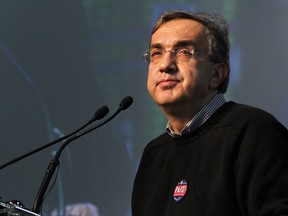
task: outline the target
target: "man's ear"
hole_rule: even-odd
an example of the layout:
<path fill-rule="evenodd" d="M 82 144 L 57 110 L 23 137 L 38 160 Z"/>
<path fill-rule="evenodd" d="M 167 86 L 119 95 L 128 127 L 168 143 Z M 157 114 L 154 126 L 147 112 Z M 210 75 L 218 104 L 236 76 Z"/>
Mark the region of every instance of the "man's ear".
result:
<path fill-rule="evenodd" d="M 217 89 L 221 84 L 227 77 L 228 75 L 228 68 L 226 64 L 222 63 L 219 63 L 214 65 L 212 73 L 212 76 L 209 87 L 212 89 Z"/>

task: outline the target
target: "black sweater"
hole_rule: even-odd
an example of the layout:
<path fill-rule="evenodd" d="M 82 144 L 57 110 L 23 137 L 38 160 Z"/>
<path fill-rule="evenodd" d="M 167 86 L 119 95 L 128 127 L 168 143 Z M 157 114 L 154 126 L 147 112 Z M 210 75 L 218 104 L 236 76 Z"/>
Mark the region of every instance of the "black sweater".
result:
<path fill-rule="evenodd" d="M 205 124 L 190 134 L 182 137 L 174 138 L 165 133 L 152 141 L 145 148 L 134 183 L 132 199 L 132 216 L 239 216 L 255 216 L 288 215 L 288 130 L 272 116 L 264 111 L 244 105 L 228 102 L 221 107 Z M 173 197 L 176 186 L 181 180 L 185 180 L 187 184 L 187 191 L 183 195 L 181 201 L 176 202 Z"/>

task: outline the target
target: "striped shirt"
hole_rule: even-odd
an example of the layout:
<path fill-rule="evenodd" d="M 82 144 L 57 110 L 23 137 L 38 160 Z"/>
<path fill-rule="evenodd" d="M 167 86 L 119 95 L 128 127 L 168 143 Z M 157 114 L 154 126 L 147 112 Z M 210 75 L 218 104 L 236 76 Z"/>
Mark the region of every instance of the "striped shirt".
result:
<path fill-rule="evenodd" d="M 224 95 L 219 93 L 220 94 L 217 94 L 200 110 L 186 125 L 179 134 L 175 132 L 174 131 L 169 121 L 168 122 L 166 126 L 166 129 L 167 133 L 173 137 L 180 136 L 187 134 L 193 131 L 199 127 L 203 124 L 211 117 L 213 113 L 225 103 L 227 102 L 225 98 L 224 99 Z"/>

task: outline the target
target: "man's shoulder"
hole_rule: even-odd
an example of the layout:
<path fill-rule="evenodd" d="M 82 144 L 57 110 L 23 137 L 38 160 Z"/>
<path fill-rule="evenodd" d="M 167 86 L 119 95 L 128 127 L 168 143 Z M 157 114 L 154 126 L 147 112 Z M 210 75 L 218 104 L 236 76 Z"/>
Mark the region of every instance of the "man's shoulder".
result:
<path fill-rule="evenodd" d="M 228 122 L 232 124 L 246 124 L 255 123 L 259 125 L 264 124 L 278 124 L 283 126 L 284 127 L 272 114 L 260 108 L 259 108 L 249 105 L 234 102 L 230 101 L 232 102 L 227 102 L 228 109 L 229 111 L 224 115 L 222 119 L 224 122 Z"/>
<path fill-rule="evenodd" d="M 248 105 L 234 102 L 229 102 L 227 103 L 232 103 L 231 109 L 228 115 L 234 118 L 235 119 L 244 119 L 248 120 L 266 119 L 275 120 L 275 117 L 270 113 L 264 110 L 263 109 Z"/>

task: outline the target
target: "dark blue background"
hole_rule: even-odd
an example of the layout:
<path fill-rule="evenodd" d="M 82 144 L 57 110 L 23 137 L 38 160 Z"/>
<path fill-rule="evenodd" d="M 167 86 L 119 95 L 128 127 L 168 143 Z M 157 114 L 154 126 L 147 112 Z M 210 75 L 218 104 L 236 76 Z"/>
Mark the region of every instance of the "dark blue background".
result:
<path fill-rule="evenodd" d="M 89 202 L 97 206 L 101 216 L 121 215 L 130 215 L 130 200 L 133 180 L 142 151 L 148 141 L 163 132 L 166 122 L 164 116 L 151 100 L 146 90 L 147 65 L 143 61 L 141 55 L 147 49 L 152 26 L 161 11 L 173 8 L 213 11 L 223 14 L 231 26 L 231 62 L 232 66 L 231 79 L 227 98 L 262 108 L 272 113 L 287 127 L 288 87 L 288 57 L 287 0 L 265 0 L 258 3 L 248 0 L 243 1 L 213 0 L 182 1 L 176 4 L 171 1 L 93 0 L 60 0 L 56 1 L 34 0 L 0 0 L 0 9 L 0 165 L 14 158 L 57 138 L 61 133 L 66 134 L 84 124 L 101 105 L 109 105 L 111 112 L 116 110 L 122 98 L 129 95 L 135 99 L 132 106 L 107 125 L 73 143 L 63 152 L 60 169 L 56 183 L 44 202 L 43 214 L 47 215 L 55 208 L 61 207 L 62 195 L 65 204 Z M 15 199 L 21 200 L 28 208 L 32 208 L 35 197 L 53 152 L 59 146 L 54 146 L 0 171 L 0 195 L 3 201 Z"/>

